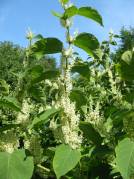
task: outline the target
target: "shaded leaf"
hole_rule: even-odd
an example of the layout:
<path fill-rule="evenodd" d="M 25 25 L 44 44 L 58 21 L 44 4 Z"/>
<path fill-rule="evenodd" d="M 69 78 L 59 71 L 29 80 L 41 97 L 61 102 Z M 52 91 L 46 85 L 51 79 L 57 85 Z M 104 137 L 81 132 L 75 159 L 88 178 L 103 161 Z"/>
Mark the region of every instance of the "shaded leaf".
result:
<path fill-rule="evenodd" d="M 75 64 L 74 65 L 71 70 L 71 72 L 76 73 L 78 73 L 84 77 L 89 78 L 90 76 L 90 72 L 89 65 L 87 63 L 83 63 L 79 62 Z"/>
<path fill-rule="evenodd" d="M 101 145 L 102 141 L 102 137 L 100 135 L 94 128 L 90 123 L 81 121 L 79 125 L 80 129 L 83 131 L 83 135 L 90 141 L 91 141 L 96 145 Z"/>
<path fill-rule="evenodd" d="M 75 40 L 74 43 L 75 46 L 80 48 L 82 49 L 86 52 L 92 57 L 94 57 L 95 53 L 95 50 L 99 48 L 99 43 L 96 37 L 91 34 L 87 33 L 82 33 L 78 35 Z"/>
<path fill-rule="evenodd" d="M 51 54 L 58 53 L 62 52 L 63 44 L 61 41 L 56 38 L 41 38 L 40 40 L 36 41 L 34 45 L 33 44 L 32 48 L 33 56 L 34 54 L 37 58 L 41 58 L 43 55 L 47 54 Z"/>
<path fill-rule="evenodd" d="M 45 72 L 44 72 L 39 76 L 36 78 L 32 80 L 32 84 L 38 83 L 42 81 L 43 80 L 48 79 L 52 79 L 56 78 L 59 74 L 59 71 L 55 70 L 50 70 Z"/>
<path fill-rule="evenodd" d="M 5 94 L 9 94 L 9 86 L 6 82 L 5 80 L 1 79 L 0 80 L 0 92 L 1 92 Z"/>
<path fill-rule="evenodd" d="M 21 111 L 21 109 L 20 105 L 16 99 L 12 97 L 5 97 L 2 99 L 0 99 L 0 106 L 4 108 L 9 108 L 16 111 Z"/>
<path fill-rule="evenodd" d="M 71 91 L 70 95 L 70 99 L 74 102 L 75 102 L 77 107 L 81 107 L 81 106 L 86 104 L 87 100 L 86 101 L 85 94 L 83 92 L 78 89 L 75 89 Z"/>

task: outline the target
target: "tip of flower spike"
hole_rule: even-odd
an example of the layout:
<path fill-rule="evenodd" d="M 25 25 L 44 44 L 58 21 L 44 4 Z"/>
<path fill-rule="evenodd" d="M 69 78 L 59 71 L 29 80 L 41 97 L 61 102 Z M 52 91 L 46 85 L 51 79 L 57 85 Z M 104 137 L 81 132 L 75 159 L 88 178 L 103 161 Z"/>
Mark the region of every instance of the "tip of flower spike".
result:
<path fill-rule="evenodd" d="M 26 37 L 28 40 L 32 40 L 34 37 L 35 36 L 31 29 L 32 28 L 28 28 L 26 32 Z"/>

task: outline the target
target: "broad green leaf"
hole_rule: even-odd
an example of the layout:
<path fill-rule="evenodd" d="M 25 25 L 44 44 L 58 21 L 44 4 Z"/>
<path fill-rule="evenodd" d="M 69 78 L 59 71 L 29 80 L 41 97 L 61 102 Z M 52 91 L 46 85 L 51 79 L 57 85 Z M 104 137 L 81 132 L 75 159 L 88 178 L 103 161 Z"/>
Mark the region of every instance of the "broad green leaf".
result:
<path fill-rule="evenodd" d="M 116 165 L 123 178 L 124 179 L 129 179 L 133 176 L 134 178 L 134 142 L 133 142 L 128 138 L 126 138 L 120 142 L 119 143 L 116 148 L 115 150 L 116 154 Z"/>
<path fill-rule="evenodd" d="M 81 156 L 80 152 L 77 150 L 73 150 L 70 146 L 62 144 L 63 145 L 58 146 L 56 149 L 55 155 L 53 161 L 53 167 L 55 172 L 58 179 L 62 176 L 63 176 L 71 170 L 77 165 L 80 160 Z"/>
<path fill-rule="evenodd" d="M 102 139 L 99 133 L 95 130 L 91 124 L 87 122 L 83 122 L 81 121 L 79 125 L 80 129 L 83 131 L 83 135 L 90 141 L 91 141 L 96 145 L 101 145 L 102 141 Z"/>
<path fill-rule="evenodd" d="M 87 33 L 82 33 L 78 35 L 75 40 L 74 43 L 75 46 L 80 48 L 87 52 L 91 57 L 94 57 L 95 53 L 95 50 L 99 48 L 99 43 L 96 37 L 91 34 Z"/>
<path fill-rule="evenodd" d="M 37 85 L 32 85 L 28 90 L 28 94 L 29 92 L 30 96 L 32 96 L 32 99 L 33 97 L 36 101 L 43 102 L 45 100 L 44 93 L 40 85 L 36 84 Z"/>
<path fill-rule="evenodd" d="M 74 102 L 75 102 L 77 107 L 81 107 L 81 106 L 86 104 L 87 100 L 86 101 L 85 94 L 83 92 L 78 89 L 75 89 L 71 91 L 70 95 L 70 99 Z"/>
<path fill-rule="evenodd" d="M 44 112 L 43 112 L 33 119 L 32 123 L 29 127 L 30 129 L 34 127 L 34 126 L 42 123 L 45 124 L 47 121 L 48 123 L 48 121 L 50 118 L 51 117 L 55 114 L 61 110 L 59 109 L 57 109 L 53 107 L 52 108 L 47 110 Z"/>
<path fill-rule="evenodd" d="M 43 67 L 40 65 L 36 65 L 32 67 L 33 68 L 28 69 L 25 75 L 25 79 L 28 81 L 33 81 L 40 77 L 42 75 L 43 71 Z"/>
<path fill-rule="evenodd" d="M 46 54 L 51 54 L 58 53 L 62 52 L 63 44 L 61 41 L 56 38 L 41 38 L 41 39 L 35 42 L 35 44 L 33 44 L 32 49 L 33 55 L 38 56 L 36 57 L 41 57 Z"/>
<path fill-rule="evenodd" d="M 16 111 L 21 111 L 21 109 L 20 105 L 16 99 L 12 97 L 5 97 L 2 99 L 0 99 L 0 106 L 4 108 L 9 108 Z"/>
<path fill-rule="evenodd" d="M 81 7 L 80 9 L 79 7 L 78 14 L 80 15 L 91 19 L 95 21 L 101 25 L 103 26 L 102 18 L 101 15 L 97 12 L 98 11 L 90 7 Z"/>
<path fill-rule="evenodd" d="M 84 7 L 78 8 L 75 6 L 73 6 L 65 10 L 65 12 L 63 16 L 63 18 L 69 18 L 73 16 L 78 15 L 83 16 L 92 20 L 98 23 L 103 26 L 103 23 L 101 15 L 99 14 L 97 10 L 90 7 Z"/>
<path fill-rule="evenodd" d="M 33 172 L 34 166 L 33 162 L 33 158 L 31 157 L 26 157 L 25 152 L 24 150 L 17 150 L 10 154 L 11 153 L 4 152 L 0 152 L 0 179 L 31 179 Z"/>
<path fill-rule="evenodd" d="M 71 72 L 76 73 L 76 72 L 80 74 L 80 75 L 89 79 L 90 75 L 90 71 L 89 66 L 87 63 L 85 63 L 81 62 L 83 63 L 79 62 L 75 64 L 74 65 L 71 70 Z"/>
<path fill-rule="evenodd" d="M 127 51 L 122 55 L 122 59 L 119 65 L 118 67 L 117 65 L 117 69 L 119 73 L 123 79 L 129 81 L 134 80 L 134 53 L 131 51 Z"/>
<path fill-rule="evenodd" d="M 40 82 L 46 79 L 52 79 L 56 78 L 59 74 L 59 71 L 57 70 L 51 70 L 43 71 L 43 67 L 40 65 L 35 65 L 35 66 L 27 70 L 26 75 L 25 73 L 25 77 L 26 81 L 31 82 L 32 85 Z"/>
<path fill-rule="evenodd" d="M 42 81 L 43 80 L 48 79 L 52 79 L 56 78 L 59 74 L 59 71 L 55 70 L 51 70 L 44 72 L 38 76 L 38 77 L 33 79 L 32 82 L 32 84 L 38 83 Z"/>

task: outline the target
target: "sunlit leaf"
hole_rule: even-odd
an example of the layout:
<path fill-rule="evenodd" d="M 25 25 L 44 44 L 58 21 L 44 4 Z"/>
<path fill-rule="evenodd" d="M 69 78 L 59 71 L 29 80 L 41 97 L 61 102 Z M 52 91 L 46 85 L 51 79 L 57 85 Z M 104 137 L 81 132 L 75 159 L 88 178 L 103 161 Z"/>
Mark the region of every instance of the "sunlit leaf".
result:
<path fill-rule="evenodd" d="M 24 150 L 17 150 L 10 154 L 11 153 L 4 152 L 0 152 L 0 179 L 30 179 L 32 177 L 34 166 L 33 162 L 33 158 L 31 157 L 26 157 L 25 152 Z"/>
<path fill-rule="evenodd" d="M 71 149 L 71 147 L 67 145 L 63 145 L 63 144 L 59 146 L 56 149 L 55 155 L 53 161 L 53 167 L 55 172 L 58 179 L 62 176 L 63 176 L 71 170 L 77 165 L 80 160 L 81 156 L 80 152 L 77 150 L 75 150 Z"/>
<path fill-rule="evenodd" d="M 75 16 L 75 15 L 79 15 L 90 19 L 98 23 L 103 26 L 103 23 L 101 15 L 99 14 L 97 10 L 90 7 L 85 7 L 77 8 L 76 6 L 72 6 L 72 7 L 66 9 L 63 17 L 65 18 L 69 18 Z"/>
<path fill-rule="evenodd" d="M 120 142 L 119 143 L 116 148 L 115 150 L 116 154 L 116 164 L 117 168 L 121 174 L 124 179 L 129 179 L 134 177 L 134 142 L 133 142 L 128 138 L 126 138 Z"/>

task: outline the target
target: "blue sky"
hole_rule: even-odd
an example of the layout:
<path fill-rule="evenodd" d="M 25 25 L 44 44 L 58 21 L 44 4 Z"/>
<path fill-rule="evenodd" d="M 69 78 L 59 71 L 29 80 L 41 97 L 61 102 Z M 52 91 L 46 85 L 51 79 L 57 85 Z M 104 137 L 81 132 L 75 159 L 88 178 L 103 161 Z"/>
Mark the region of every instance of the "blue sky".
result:
<path fill-rule="evenodd" d="M 54 10 L 58 12 L 62 10 L 57 0 L 0 0 L 0 41 L 9 40 L 13 42 L 22 46 L 26 46 L 27 42 L 25 38 L 25 34 L 28 27 L 30 27 L 36 34 L 40 33 L 47 37 L 57 37 L 62 40 L 64 40 L 64 29 L 60 27 L 60 23 L 59 23 L 58 19 L 51 14 L 51 10 Z M 82 6 L 91 6 L 95 8 L 99 11 L 103 18 L 104 28 L 101 27 L 95 23 L 83 17 L 76 17 L 74 23 L 74 30 L 75 28 L 82 32 L 88 32 L 92 33 L 97 36 L 100 41 L 104 40 L 108 37 L 108 33 L 111 28 L 117 33 L 118 33 L 120 29 L 123 25 L 127 26 L 134 26 L 134 0 L 72 0 L 73 3 L 79 7 Z"/>

